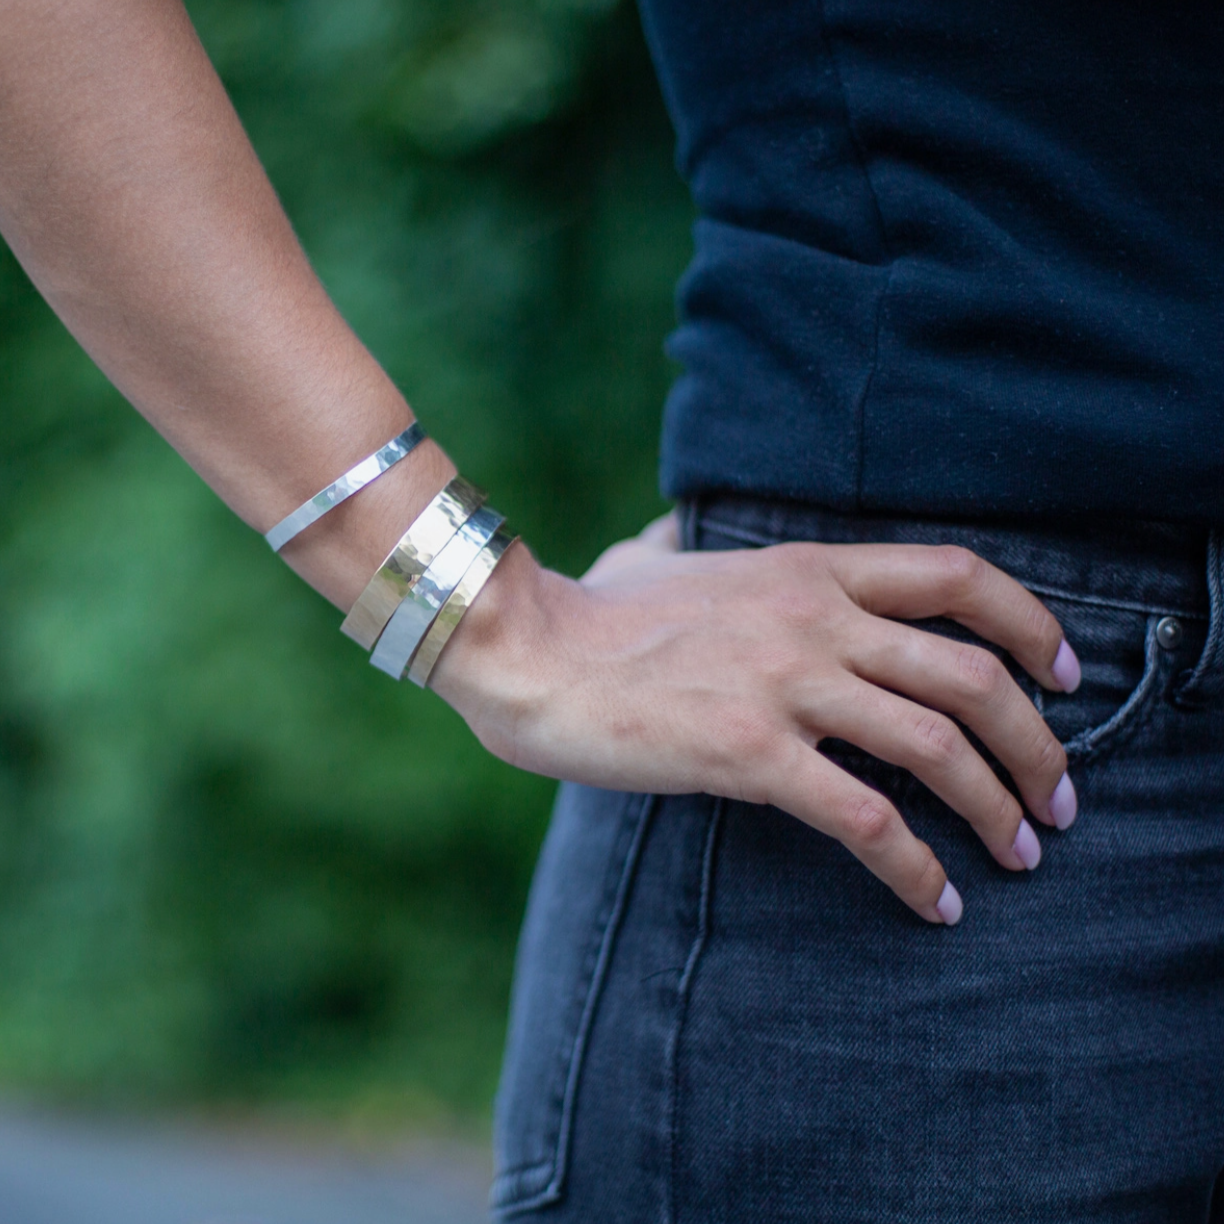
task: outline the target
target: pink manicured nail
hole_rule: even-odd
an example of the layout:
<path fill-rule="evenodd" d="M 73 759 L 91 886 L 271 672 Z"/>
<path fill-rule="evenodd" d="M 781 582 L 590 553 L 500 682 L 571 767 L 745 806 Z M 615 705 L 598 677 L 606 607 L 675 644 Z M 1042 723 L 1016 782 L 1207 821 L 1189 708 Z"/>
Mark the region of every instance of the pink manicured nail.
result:
<path fill-rule="evenodd" d="M 1078 659 L 1065 639 L 1061 643 L 1051 669 L 1054 678 L 1064 692 L 1073 692 L 1079 686 L 1081 679 L 1081 669 Z"/>
<path fill-rule="evenodd" d="M 1065 830 L 1071 826 L 1077 816 L 1077 797 L 1073 784 L 1065 771 L 1054 791 L 1049 803 L 1049 814 L 1058 830 Z"/>
<path fill-rule="evenodd" d="M 936 905 L 936 909 L 946 925 L 957 925 L 963 913 L 963 903 L 961 897 L 951 882 L 947 882 Z"/>
<path fill-rule="evenodd" d="M 1014 851 L 1027 869 L 1031 871 L 1037 867 L 1041 859 L 1041 846 L 1036 834 L 1030 825 L 1022 818 L 1013 846 Z"/>

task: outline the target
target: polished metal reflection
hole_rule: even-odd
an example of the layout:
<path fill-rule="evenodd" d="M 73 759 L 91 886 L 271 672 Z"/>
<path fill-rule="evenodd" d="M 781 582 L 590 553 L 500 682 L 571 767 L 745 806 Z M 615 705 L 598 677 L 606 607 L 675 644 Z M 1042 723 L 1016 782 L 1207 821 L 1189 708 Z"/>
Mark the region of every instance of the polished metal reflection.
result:
<path fill-rule="evenodd" d="M 499 528 L 474 561 L 443 605 L 412 660 L 408 675 L 409 679 L 423 688 L 427 686 L 430 675 L 442 651 L 465 614 L 480 593 L 506 551 L 519 537 L 513 537 Z"/>
<path fill-rule="evenodd" d="M 1181 641 L 1183 636 L 1183 627 L 1179 620 L 1171 616 L 1164 616 L 1158 623 L 1156 627 L 1156 635 L 1159 645 L 1166 650 L 1175 650 Z"/>
<path fill-rule="evenodd" d="M 341 631 L 367 649 L 372 649 L 401 601 L 459 529 L 483 503 L 486 496 L 484 492 L 461 477 L 455 477 L 430 503 L 406 531 L 350 610 L 341 627 Z"/>
<path fill-rule="evenodd" d="M 279 522 L 265 534 L 265 538 L 274 551 L 278 551 L 295 536 L 324 516 L 328 511 L 368 485 L 410 453 L 427 436 L 419 424 L 415 421 L 411 426 L 372 455 L 363 460 Z"/>
<path fill-rule="evenodd" d="M 497 512 L 487 507 L 476 511 L 445 546 L 398 606 L 378 641 L 371 658 L 372 664 L 398 680 L 403 678 L 416 651 L 443 605 L 505 518 Z"/>

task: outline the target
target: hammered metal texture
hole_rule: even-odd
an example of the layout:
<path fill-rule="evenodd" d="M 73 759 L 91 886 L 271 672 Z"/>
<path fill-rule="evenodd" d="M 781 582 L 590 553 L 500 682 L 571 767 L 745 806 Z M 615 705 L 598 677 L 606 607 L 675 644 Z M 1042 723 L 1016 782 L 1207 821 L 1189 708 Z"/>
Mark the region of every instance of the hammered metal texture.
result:
<path fill-rule="evenodd" d="M 417 649 L 444 603 L 505 518 L 487 506 L 479 510 L 457 531 L 399 605 L 382 634 L 371 657 L 371 663 L 396 679 L 402 679 Z"/>
<path fill-rule="evenodd" d="M 412 682 L 423 688 L 427 686 L 431 672 L 445 646 L 464 615 L 478 596 L 506 551 L 518 537 L 512 537 L 500 527 L 472 564 L 442 607 L 411 662 L 408 677 Z"/>
<path fill-rule="evenodd" d="M 366 486 L 409 454 L 427 436 L 419 424 L 414 422 L 410 427 L 373 454 L 356 465 L 265 533 L 265 538 L 274 551 L 278 551 L 295 536 L 316 522 L 330 510 Z"/>
<path fill-rule="evenodd" d="M 485 492 L 457 476 L 431 502 L 407 530 L 350 610 L 341 627 L 341 631 L 368 650 L 372 649 L 398 606 L 447 543 L 485 500 Z"/>

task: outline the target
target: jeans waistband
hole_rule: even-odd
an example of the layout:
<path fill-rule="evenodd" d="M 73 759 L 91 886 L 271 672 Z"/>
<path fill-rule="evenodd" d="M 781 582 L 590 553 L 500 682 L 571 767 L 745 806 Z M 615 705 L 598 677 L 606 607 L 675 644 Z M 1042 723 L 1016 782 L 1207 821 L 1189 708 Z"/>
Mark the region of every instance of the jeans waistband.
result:
<path fill-rule="evenodd" d="M 687 548 L 700 548 L 711 535 L 752 547 L 785 542 L 955 544 L 968 548 L 1012 576 L 1037 595 L 1207 622 L 1204 644 L 1196 665 L 1180 677 L 1172 698 L 1187 709 L 1224 703 L 1224 531 L 1145 521 L 1048 524 L 948 521 L 912 516 L 850 515 L 811 505 L 731 495 L 720 495 L 690 500 L 682 506 L 683 540 Z"/>
<path fill-rule="evenodd" d="M 1139 521 L 1033 525 L 989 522 L 942 521 L 919 517 L 850 515 L 810 505 L 731 495 L 720 495 L 690 500 L 682 508 L 686 548 L 700 547 L 700 535 L 712 532 L 752 547 L 783 542 L 957 544 L 968 548 L 1017 579 L 1035 593 L 1132 609 L 1147 613 L 1206 619 L 1212 614 L 1212 585 L 1221 584 L 1221 557 L 1214 532 L 1173 524 Z"/>

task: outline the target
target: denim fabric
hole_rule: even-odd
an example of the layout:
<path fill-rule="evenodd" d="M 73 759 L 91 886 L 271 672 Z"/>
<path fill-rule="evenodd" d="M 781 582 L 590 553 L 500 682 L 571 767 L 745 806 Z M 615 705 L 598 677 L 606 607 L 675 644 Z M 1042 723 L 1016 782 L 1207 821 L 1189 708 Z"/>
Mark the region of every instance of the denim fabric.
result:
<path fill-rule="evenodd" d="M 531 896 L 520 954 L 505 1072 L 497 1108 L 496 1214 L 566 1224 L 900 1223 L 1205 1224 L 1224 1155 L 1224 561 L 1213 537 L 1155 525 L 1078 532 L 850 517 L 794 506 L 724 498 L 687 507 L 688 545 L 715 550 L 788 540 L 954 542 L 968 545 L 1036 590 L 1060 619 L 1083 664 L 1084 683 L 1074 695 L 1043 694 L 1023 681 L 1068 750 L 1081 815 L 1065 834 L 1038 825 L 1045 859 L 1033 874 L 999 869 L 966 824 L 906 773 L 836 741 L 821 750 L 890 797 L 941 859 L 966 900 L 958 928 L 928 927 L 836 843 L 777 810 L 702 796 L 648 797 L 563 786 Z M 1166 650 L 1155 628 L 1168 615 L 1183 626 L 1179 643 Z M 945 620 L 924 627 L 972 638 Z"/>

